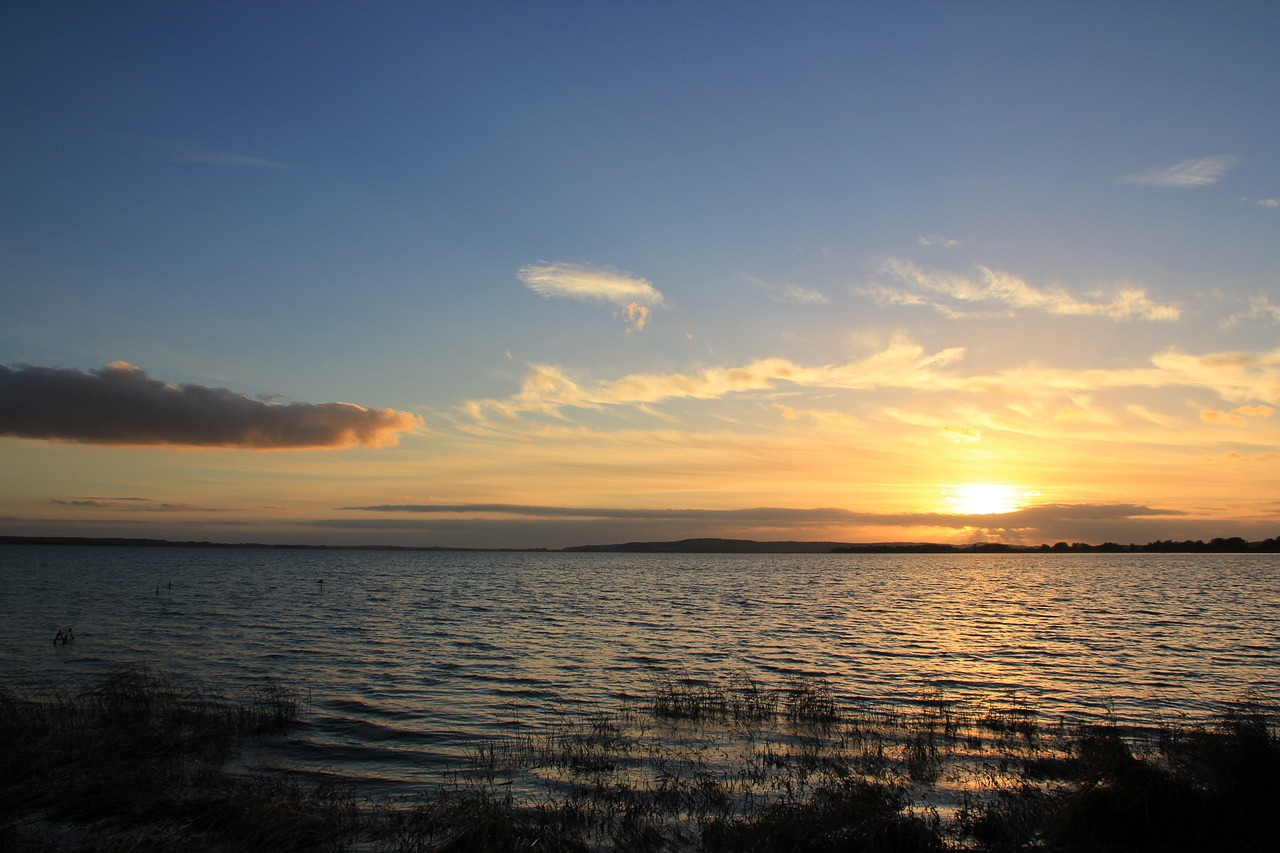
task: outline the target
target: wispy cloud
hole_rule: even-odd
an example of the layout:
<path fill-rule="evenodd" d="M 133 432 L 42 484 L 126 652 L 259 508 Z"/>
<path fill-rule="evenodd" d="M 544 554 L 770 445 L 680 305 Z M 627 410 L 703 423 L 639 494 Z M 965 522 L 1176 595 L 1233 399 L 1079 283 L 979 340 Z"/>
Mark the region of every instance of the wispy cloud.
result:
<path fill-rule="evenodd" d="M 342 511 L 420 514 L 484 514 L 558 518 L 651 519 L 719 519 L 756 524 L 856 522 L 918 525 L 971 517 L 962 514 L 944 513 L 887 513 L 863 512 L 833 507 L 801 508 L 773 507 L 755 507 L 740 509 L 576 507 L 490 503 L 463 504 L 389 504 L 337 507 Z M 998 514 L 1023 519 L 1077 519 L 1122 518 L 1184 514 L 1179 511 L 1129 504 L 1043 504 Z M 992 514 L 981 514 L 979 518 L 989 518 Z"/>
<path fill-rule="evenodd" d="M 645 328 L 651 308 L 664 304 L 664 297 L 648 280 L 620 270 L 574 263 L 540 263 L 523 266 L 518 271 L 518 278 L 535 293 L 547 298 L 563 298 L 612 304 L 620 308 L 614 314 L 628 323 L 629 327 L 639 330 Z"/>
<path fill-rule="evenodd" d="M 1247 419 L 1258 418 L 1269 418 L 1275 411 L 1272 407 L 1264 405 L 1240 406 L 1231 411 L 1221 411 L 1209 409 L 1200 410 L 1200 419 L 1206 423 L 1239 427 L 1246 426 Z"/>
<path fill-rule="evenodd" d="M 1125 287 L 1108 290 L 1099 289 L 1077 296 L 1058 286 L 1037 288 L 1018 276 L 984 266 L 978 266 L 974 277 L 925 269 L 906 259 L 890 257 L 881 262 L 878 273 L 890 283 L 861 288 L 860 292 L 882 304 L 915 305 L 927 307 L 954 318 L 969 316 L 968 306 L 995 308 L 1008 312 L 1027 310 L 1059 315 L 1096 316 L 1119 321 L 1131 320 L 1170 321 L 1179 319 L 1181 312 L 1179 306 L 1154 302 L 1143 288 Z"/>
<path fill-rule="evenodd" d="M 149 152 L 157 159 L 169 162 L 240 168 L 287 170 L 296 168 L 288 164 L 273 160 L 247 155 L 186 140 L 138 135 L 118 134 L 114 137 L 121 142 Z"/>
<path fill-rule="evenodd" d="M 959 239 L 933 235 L 919 235 L 917 239 L 919 245 L 926 248 L 933 247 L 938 247 L 946 249 L 957 248 L 960 244 Z"/>
<path fill-rule="evenodd" d="M 1249 298 L 1249 310 L 1228 316 L 1221 325 L 1225 328 L 1233 326 L 1244 320 L 1253 319 L 1260 319 L 1269 321 L 1273 323 L 1280 323 L 1280 305 L 1273 304 L 1266 295 L 1257 295 Z"/>
<path fill-rule="evenodd" d="M 889 406 L 881 409 L 879 413 L 880 417 L 908 425 L 936 431 L 937 436 L 955 444 L 973 444 L 982 441 L 983 434 L 980 425 L 990 424 L 998 417 L 988 412 L 958 411 L 952 414 L 961 416 L 966 422 L 958 423 L 949 416 L 939 416 L 911 409 Z"/>
<path fill-rule="evenodd" d="M 746 280 L 756 288 L 766 292 L 773 301 L 782 303 L 805 304 L 811 305 L 829 303 L 828 297 L 820 291 L 791 283 L 785 283 L 779 284 L 762 280 L 753 276 L 747 275 Z"/>
<path fill-rule="evenodd" d="M 1170 349 L 1154 354 L 1146 363 L 1131 367 L 1103 369 L 1054 368 L 1033 364 L 982 374 L 967 374 L 961 370 L 964 348 L 947 348 L 931 352 L 903 337 L 864 359 L 839 364 L 807 365 L 782 358 L 764 358 L 733 366 L 710 367 L 688 372 L 631 374 L 607 381 L 572 374 L 555 365 L 531 365 L 519 391 L 506 399 L 469 400 L 460 409 L 474 423 L 488 423 L 492 414 L 513 422 L 529 414 L 566 418 L 565 409 L 602 412 L 618 406 L 654 414 L 653 407 L 674 400 L 714 400 L 737 396 L 772 396 L 808 392 L 896 390 L 1018 400 L 1007 408 L 1040 425 L 1052 420 L 1105 425 L 1115 424 L 1115 415 L 1095 403 L 1091 394 L 1116 391 L 1184 388 L 1211 392 L 1223 400 L 1247 406 L 1280 403 L 1280 351 L 1191 353 Z M 880 409 L 885 416 L 930 429 L 954 442 L 980 441 L 983 429 L 1018 428 L 996 417 L 986 402 L 939 417 L 888 407 Z M 805 417 L 824 424 L 855 424 L 854 415 L 828 412 L 826 418 L 788 402 L 770 401 L 784 420 L 795 421 Z M 1127 409 L 1132 416 L 1167 426 L 1178 422 L 1136 404 Z M 1042 406 L 1030 407 L 1034 400 L 1046 401 Z"/>
<path fill-rule="evenodd" d="M 50 503 L 57 505 L 88 507 L 116 507 L 128 504 L 155 503 L 154 499 L 141 497 L 84 496 L 66 499 L 51 499 Z"/>
<path fill-rule="evenodd" d="M 801 410 L 780 402 L 773 402 L 772 406 L 785 420 L 794 422 L 805 418 L 821 427 L 826 427 L 838 430 L 845 430 L 858 427 L 860 423 L 858 418 L 850 414 L 844 412 L 821 409 L 809 409 Z"/>
<path fill-rule="evenodd" d="M 1254 205 L 1273 209 L 1280 208 L 1280 199 L 1274 198 L 1269 198 L 1253 199 L 1246 197 L 1240 197 L 1240 203 Z"/>
<path fill-rule="evenodd" d="M 1232 155 L 1216 155 L 1206 157 L 1189 159 L 1171 165 L 1154 167 L 1140 172 L 1129 174 L 1122 179 L 1124 183 L 1139 185 L 1184 188 L 1193 188 L 1214 184 L 1239 162 L 1239 157 Z"/>
<path fill-rule="evenodd" d="M 1090 392 L 1131 388 L 1140 389 L 1183 388 L 1207 390 L 1226 400 L 1244 403 L 1280 401 L 1280 349 L 1262 352 L 1223 352 L 1196 354 L 1170 349 L 1151 356 L 1147 367 L 1076 370 L 1033 366 L 1003 370 L 993 374 L 965 378 L 962 385 L 969 390 L 1036 395 L 1051 393 L 1080 394 Z"/>
<path fill-rule="evenodd" d="M 386 409 L 369 409 L 347 403 L 273 405 L 224 389 L 191 384 L 176 387 L 149 377 L 141 368 L 117 361 L 100 370 L 86 372 L 35 366 L 0 367 L 0 436 L 111 445 L 172 445 L 177 446 L 270 449 L 349 447 L 358 444 L 376 447 L 397 443 L 400 433 L 422 423 L 418 415 Z"/>
<path fill-rule="evenodd" d="M 471 504 L 392 504 L 338 507 L 339 510 L 398 513 L 429 514 L 489 514 L 533 517 L 622 519 L 629 518 L 660 519 L 695 518 L 723 518 L 750 522 L 765 519 L 775 520 L 783 518 L 805 521 L 821 521 L 846 520 L 859 514 L 836 508 L 794 509 L 769 507 L 727 510 L 676 508 L 630 508 L 550 506 L 511 504 L 475 503 Z"/>
<path fill-rule="evenodd" d="M 963 357 L 963 348 L 954 348 L 932 353 L 905 339 L 899 339 L 883 350 L 860 361 L 840 365 L 804 366 L 783 358 L 759 359 L 739 366 L 706 368 L 693 373 L 655 373 L 633 374 L 607 382 L 583 382 L 568 375 L 563 369 L 550 365 L 532 365 L 519 393 L 505 401 L 472 401 L 464 407 L 474 418 L 491 409 L 509 418 L 519 412 L 555 413 L 562 408 L 596 409 L 616 405 L 646 406 L 672 399 L 717 399 L 736 394 L 771 391 L 789 387 L 817 387 L 862 390 L 880 387 L 937 387 L 954 385 L 954 381 L 937 371 Z"/>
<path fill-rule="evenodd" d="M 960 444 L 976 443 L 981 441 L 982 436 L 981 431 L 973 427 L 960 426 L 947 424 L 940 429 L 939 434 L 943 437 L 955 443 Z"/>
<path fill-rule="evenodd" d="M 51 505 L 81 509 L 104 509 L 122 512 L 148 512 L 161 513 L 184 512 L 228 512 L 228 508 L 222 508 L 182 503 L 167 502 L 138 498 L 73 498 L 69 499 L 49 499 Z"/>
<path fill-rule="evenodd" d="M 1142 420 L 1167 428 L 1175 428 L 1181 425 L 1180 420 L 1160 413 L 1140 404 L 1129 404 L 1124 408 L 1128 413 Z"/>

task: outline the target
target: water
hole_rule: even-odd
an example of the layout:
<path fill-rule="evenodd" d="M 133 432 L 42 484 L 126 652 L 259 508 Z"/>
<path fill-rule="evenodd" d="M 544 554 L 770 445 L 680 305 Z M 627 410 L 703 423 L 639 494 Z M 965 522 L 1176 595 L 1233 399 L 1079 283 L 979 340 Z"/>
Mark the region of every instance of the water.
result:
<path fill-rule="evenodd" d="M 424 782 L 462 760 L 469 744 L 555 711 L 643 696 L 656 673 L 720 676 L 741 670 L 774 684 L 796 675 L 826 677 L 841 700 L 909 703 L 933 688 L 966 702 L 1017 697 L 1050 717 L 1112 714 L 1124 720 L 1203 716 L 1252 691 L 1271 701 L 1280 698 L 1280 563 L 1274 555 L 672 555 L 46 547 L 0 546 L 0 676 L 12 680 L 93 676 L 123 664 L 143 664 L 169 674 L 194 675 L 231 692 L 269 675 L 300 690 L 307 699 L 305 723 L 291 740 L 250 755 L 263 765 L 333 770 L 381 791 Z M 57 629 L 74 626 L 74 644 L 53 646 Z"/>

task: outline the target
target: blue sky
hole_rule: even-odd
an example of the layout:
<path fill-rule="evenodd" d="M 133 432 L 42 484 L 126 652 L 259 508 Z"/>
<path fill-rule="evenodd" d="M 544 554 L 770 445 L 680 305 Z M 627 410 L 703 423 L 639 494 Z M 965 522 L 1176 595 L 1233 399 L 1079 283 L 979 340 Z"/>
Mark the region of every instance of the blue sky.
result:
<path fill-rule="evenodd" d="M 1277 274 L 1280 269 L 1280 63 L 1274 50 L 1280 9 L 1268 3 L 8 3 L 0 11 L 0 153 L 0 363 L 9 367 L 0 458 L 13 473 L 0 496 L 4 530 L 269 540 L 544 545 L 708 534 L 772 538 L 1011 540 L 1276 534 Z M 164 388 L 222 389 L 240 427 L 210 439 L 172 425 L 137 381 L 134 396 L 112 397 L 139 375 Z M 329 439 L 246 437 L 244 422 L 255 418 L 336 417 Z M 764 524 L 702 514 L 762 509 L 847 512 Z M 390 411 L 351 426 L 350 410 L 288 408 L 301 403 Z"/>

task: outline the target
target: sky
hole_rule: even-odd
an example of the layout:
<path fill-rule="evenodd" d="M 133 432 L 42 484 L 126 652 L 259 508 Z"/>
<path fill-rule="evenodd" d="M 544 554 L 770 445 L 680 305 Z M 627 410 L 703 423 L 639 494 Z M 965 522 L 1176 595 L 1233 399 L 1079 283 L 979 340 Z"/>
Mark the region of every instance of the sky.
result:
<path fill-rule="evenodd" d="M 0 534 L 150 537 L 236 542 L 544 548 L 699 537 L 856 542 L 1134 542 L 1280 534 L 1280 4 L 1265 2 L 251 2 L 10 2 L 0 9 Z"/>

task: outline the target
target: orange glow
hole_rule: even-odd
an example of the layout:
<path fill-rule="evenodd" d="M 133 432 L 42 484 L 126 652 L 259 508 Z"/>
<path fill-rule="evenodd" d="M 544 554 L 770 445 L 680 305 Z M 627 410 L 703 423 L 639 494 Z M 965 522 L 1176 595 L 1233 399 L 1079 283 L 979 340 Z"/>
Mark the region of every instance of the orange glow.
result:
<path fill-rule="evenodd" d="M 969 483 L 960 486 L 944 497 L 949 512 L 966 515 L 995 514 L 1013 512 L 1026 506 L 1026 492 L 1010 485 Z"/>

